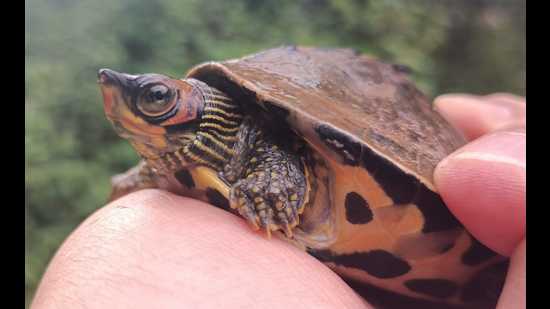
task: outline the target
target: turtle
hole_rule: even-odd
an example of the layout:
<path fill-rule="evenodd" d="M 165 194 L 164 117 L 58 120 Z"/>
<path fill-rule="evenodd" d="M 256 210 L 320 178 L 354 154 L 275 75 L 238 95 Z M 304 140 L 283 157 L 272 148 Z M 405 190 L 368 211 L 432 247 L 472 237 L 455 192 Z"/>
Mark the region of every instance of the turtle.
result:
<path fill-rule="evenodd" d="M 409 69 L 348 48 L 295 46 L 282 46 L 231 60 L 206 62 L 193 67 L 181 79 L 154 73 L 132 75 L 108 69 L 99 69 L 98 79 L 103 97 L 105 114 L 118 134 L 129 141 L 141 158 L 137 166 L 112 178 L 111 200 L 144 188 L 157 188 L 199 199 L 241 216 L 252 228 L 287 240 L 326 264 L 371 304 L 383 308 L 493 308 L 503 284 L 509 260 L 486 247 L 468 233 L 447 208 L 434 185 L 433 171 L 439 161 L 466 143 L 465 139 L 431 107 L 428 97 L 419 90 L 411 79 Z"/>

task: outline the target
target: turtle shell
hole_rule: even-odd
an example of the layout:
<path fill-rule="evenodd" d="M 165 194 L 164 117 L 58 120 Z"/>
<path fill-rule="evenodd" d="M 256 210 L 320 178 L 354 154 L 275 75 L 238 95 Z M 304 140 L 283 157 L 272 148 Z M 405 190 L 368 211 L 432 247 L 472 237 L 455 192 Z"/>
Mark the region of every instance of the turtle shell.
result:
<path fill-rule="evenodd" d="M 313 175 L 319 180 L 312 207 L 304 212 L 297 239 L 310 253 L 331 267 L 372 303 L 393 308 L 410 307 L 447 308 L 441 304 L 467 304 L 466 308 L 474 308 L 473 303 L 494 306 L 506 269 L 495 264 L 503 259 L 472 238 L 444 205 L 433 184 L 433 172 L 438 162 L 465 143 L 464 138 L 433 110 L 427 97 L 420 92 L 409 79 L 403 67 L 382 62 L 349 49 L 330 49 L 299 47 L 280 47 L 239 59 L 201 64 L 190 70 L 186 77 L 198 79 L 224 92 L 251 110 L 259 108 L 278 125 L 290 128 L 310 145 L 314 154 L 321 158 L 313 163 Z M 438 301 L 437 305 L 417 302 L 420 298 L 425 301 Z M 496 286 L 489 293 L 487 285 Z"/>
<path fill-rule="evenodd" d="M 246 90 L 253 92 L 264 109 L 284 118 L 294 130 L 312 144 L 322 148 L 327 147 L 345 164 L 369 166 L 363 153 L 367 150 L 384 158 L 404 173 L 411 175 L 433 190 L 433 171 L 437 163 L 453 151 L 465 143 L 464 138 L 453 129 L 431 106 L 428 99 L 409 80 L 402 66 L 384 63 L 350 49 L 330 49 L 299 47 L 283 47 L 269 50 L 239 59 L 220 62 L 210 62 L 197 66 L 188 73 L 187 77 L 197 78 L 231 93 L 231 87 L 222 83 L 232 82 Z"/>

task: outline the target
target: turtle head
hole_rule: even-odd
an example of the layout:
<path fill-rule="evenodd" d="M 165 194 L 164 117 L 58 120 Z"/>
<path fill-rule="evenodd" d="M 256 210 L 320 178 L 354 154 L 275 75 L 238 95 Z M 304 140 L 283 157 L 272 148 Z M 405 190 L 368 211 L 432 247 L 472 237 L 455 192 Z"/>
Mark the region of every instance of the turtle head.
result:
<path fill-rule="evenodd" d="M 120 136 L 129 140 L 142 156 L 151 158 L 159 156 L 167 152 L 173 152 L 184 146 L 192 140 L 198 127 L 198 123 L 204 104 L 204 98 L 197 86 L 185 80 L 175 79 L 159 74 L 150 74 L 132 75 L 118 72 L 108 69 L 100 69 L 98 73 L 98 81 L 103 95 L 105 115 L 113 124 L 115 129 Z"/>

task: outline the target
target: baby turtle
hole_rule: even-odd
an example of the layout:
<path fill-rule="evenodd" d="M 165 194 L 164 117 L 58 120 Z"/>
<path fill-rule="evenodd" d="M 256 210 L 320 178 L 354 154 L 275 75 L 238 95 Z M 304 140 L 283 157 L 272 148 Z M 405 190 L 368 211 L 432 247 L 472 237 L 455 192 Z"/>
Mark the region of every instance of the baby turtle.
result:
<path fill-rule="evenodd" d="M 433 111 L 427 98 L 411 82 L 402 66 L 385 63 L 348 49 L 281 47 L 234 60 L 205 63 L 195 67 L 181 80 L 157 74 L 130 75 L 103 68 L 99 73 L 99 81 L 103 95 L 105 112 L 119 135 L 127 139 L 142 157 L 142 163 L 125 173 L 114 177 L 112 199 L 143 188 L 158 188 L 200 199 L 241 215 L 254 228 L 282 235 L 328 265 L 371 303 L 382 308 L 489 308 L 495 306 L 507 267 L 507 260 L 485 247 L 471 236 L 447 209 L 434 187 L 432 174 L 437 163 L 466 142 L 441 116 Z"/>

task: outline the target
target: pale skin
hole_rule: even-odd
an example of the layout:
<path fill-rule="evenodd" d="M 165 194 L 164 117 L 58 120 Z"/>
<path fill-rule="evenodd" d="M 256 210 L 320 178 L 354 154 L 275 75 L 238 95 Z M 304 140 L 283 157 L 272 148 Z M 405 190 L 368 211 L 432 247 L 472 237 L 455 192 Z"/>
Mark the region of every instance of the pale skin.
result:
<path fill-rule="evenodd" d="M 264 308 L 370 308 L 340 278 L 315 259 L 277 238 L 267 240 L 262 233 L 252 231 L 244 220 L 204 203 L 158 190 L 143 190 L 114 201 L 92 215 L 72 233 L 53 258 L 36 293 L 32 308 L 258 308 L 259 303 Z M 525 308 L 525 164 L 525 99 L 504 94 L 483 97 L 464 95 L 444 95 L 435 100 L 435 108 L 468 138 L 471 142 L 441 162 L 435 172 L 436 185 L 447 205 L 472 234 L 487 246 L 511 258 L 511 267 L 497 308 Z"/>

